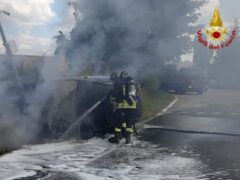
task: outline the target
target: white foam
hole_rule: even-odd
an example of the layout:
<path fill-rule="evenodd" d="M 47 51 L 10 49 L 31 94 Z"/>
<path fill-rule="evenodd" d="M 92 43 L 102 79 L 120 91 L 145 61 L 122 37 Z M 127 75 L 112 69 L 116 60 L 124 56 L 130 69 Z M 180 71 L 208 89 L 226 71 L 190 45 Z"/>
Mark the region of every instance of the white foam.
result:
<path fill-rule="evenodd" d="M 44 170 L 41 166 L 48 167 L 50 171 L 72 173 L 76 174 L 83 179 L 109 179 L 116 178 L 125 180 L 130 179 L 158 179 L 161 177 L 176 177 L 188 179 L 194 179 L 193 176 L 201 176 L 202 174 L 198 170 L 202 163 L 193 159 L 179 156 L 173 153 L 169 155 L 166 153 L 165 148 L 161 148 L 139 141 L 135 139 L 133 144 L 129 146 L 120 145 L 120 146 L 110 144 L 105 140 L 95 138 L 89 141 L 81 142 L 72 141 L 30 146 L 26 146 L 19 150 L 0 158 L 0 179 L 10 179 L 35 175 L 35 170 Z"/>

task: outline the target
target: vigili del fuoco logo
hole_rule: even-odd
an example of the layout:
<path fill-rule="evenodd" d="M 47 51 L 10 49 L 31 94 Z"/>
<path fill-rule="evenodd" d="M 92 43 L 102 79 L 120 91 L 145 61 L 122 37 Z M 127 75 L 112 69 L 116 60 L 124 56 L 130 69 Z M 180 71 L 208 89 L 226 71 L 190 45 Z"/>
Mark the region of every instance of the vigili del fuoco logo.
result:
<path fill-rule="evenodd" d="M 221 17 L 220 12 L 218 8 L 215 8 L 213 16 L 209 25 L 209 26 L 204 29 L 198 30 L 197 34 L 198 38 L 198 42 L 204 46 L 210 49 L 215 50 L 219 50 L 230 46 L 235 38 L 236 36 L 236 29 L 231 29 L 224 26 Z"/>

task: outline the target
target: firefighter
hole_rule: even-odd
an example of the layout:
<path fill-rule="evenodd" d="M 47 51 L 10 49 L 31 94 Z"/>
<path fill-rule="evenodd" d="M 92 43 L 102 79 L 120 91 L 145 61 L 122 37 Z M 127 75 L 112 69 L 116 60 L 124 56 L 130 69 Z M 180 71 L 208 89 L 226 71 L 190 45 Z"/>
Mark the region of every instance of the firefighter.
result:
<path fill-rule="evenodd" d="M 125 131 L 126 144 L 128 144 L 131 142 L 131 138 L 133 131 L 133 125 L 134 113 L 136 109 L 136 90 L 134 81 L 124 70 L 120 75 L 119 80 L 119 84 L 116 88 L 116 99 L 117 105 L 114 120 L 115 124 L 114 133 L 114 137 L 110 138 L 109 142 L 118 144 L 122 136 L 122 129 L 126 130 Z"/>

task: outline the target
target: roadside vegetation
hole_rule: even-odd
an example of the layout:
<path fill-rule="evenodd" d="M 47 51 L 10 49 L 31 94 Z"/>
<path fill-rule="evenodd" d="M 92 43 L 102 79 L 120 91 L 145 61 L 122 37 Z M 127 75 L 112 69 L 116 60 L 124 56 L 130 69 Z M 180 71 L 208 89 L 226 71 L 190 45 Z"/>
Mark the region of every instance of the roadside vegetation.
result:
<path fill-rule="evenodd" d="M 159 79 L 155 77 L 151 76 L 153 77 L 148 77 L 142 84 L 142 103 L 143 101 L 142 110 L 142 119 L 146 119 L 154 116 L 160 112 L 165 108 L 174 100 L 174 96 L 171 94 L 167 92 L 163 91 L 159 89 Z"/>
<path fill-rule="evenodd" d="M 154 116 L 163 110 L 169 104 L 174 100 L 174 96 L 166 92 L 160 90 L 150 91 L 152 90 L 142 89 L 142 93 L 143 107 L 142 106 L 143 114 L 143 119 L 149 118 Z"/>

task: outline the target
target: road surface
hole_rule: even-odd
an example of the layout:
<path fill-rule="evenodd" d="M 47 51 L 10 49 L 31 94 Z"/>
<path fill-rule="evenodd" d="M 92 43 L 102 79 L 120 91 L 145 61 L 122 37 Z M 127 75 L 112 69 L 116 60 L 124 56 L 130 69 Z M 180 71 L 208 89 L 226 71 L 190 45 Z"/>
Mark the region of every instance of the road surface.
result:
<path fill-rule="evenodd" d="M 239 158 L 240 146 L 240 134 L 240 92 L 221 90 L 210 90 L 205 94 L 200 96 L 198 95 L 186 95 L 178 96 L 179 101 L 177 103 L 167 114 L 150 122 L 145 125 L 145 129 L 142 135 L 142 140 L 150 142 L 166 148 L 169 152 L 174 153 L 178 156 L 192 159 L 197 165 L 192 170 L 199 170 L 203 176 L 192 175 L 196 178 L 211 179 L 240 179 L 240 156 Z M 162 131 L 161 126 L 171 129 L 184 130 L 179 132 L 171 131 Z M 225 136 L 229 134 L 237 135 L 235 136 Z M 191 131 L 199 132 L 201 133 L 191 133 Z M 189 174 L 193 173 L 190 170 Z M 214 133 L 220 133 L 217 135 Z"/>
<path fill-rule="evenodd" d="M 21 180 L 42 179 L 46 180 L 59 179 L 122 179 L 157 179 L 155 180 L 164 179 L 187 179 L 191 180 L 196 179 L 239 179 L 240 175 L 240 159 L 239 155 L 240 149 L 240 120 L 240 92 L 221 90 L 210 90 L 202 95 L 197 95 L 191 94 L 178 96 L 178 102 L 164 115 L 145 124 L 139 135 L 135 138 L 132 145 L 126 146 L 124 144 L 116 145 L 109 144 L 106 139 L 100 139 L 96 138 L 86 141 L 72 141 L 53 143 L 31 146 L 25 146 L 19 150 L 0 158 L 0 179 L 17 179 Z"/>

